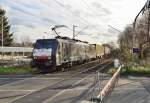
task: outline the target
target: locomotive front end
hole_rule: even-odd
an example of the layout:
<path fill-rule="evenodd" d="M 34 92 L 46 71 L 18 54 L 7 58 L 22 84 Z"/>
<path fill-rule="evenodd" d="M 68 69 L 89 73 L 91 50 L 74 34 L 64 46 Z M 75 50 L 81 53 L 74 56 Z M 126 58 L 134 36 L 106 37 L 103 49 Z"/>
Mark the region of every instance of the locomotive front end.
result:
<path fill-rule="evenodd" d="M 57 45 L 55 41 L 56 40 L 50 39 L 39 39 L 41 40 L 37 40 L 34 47 L 32 55 L 33 59 L 33 62 L 35 66 L 40 67 L 50 67 L 55 66 L 55 54 Z"/>

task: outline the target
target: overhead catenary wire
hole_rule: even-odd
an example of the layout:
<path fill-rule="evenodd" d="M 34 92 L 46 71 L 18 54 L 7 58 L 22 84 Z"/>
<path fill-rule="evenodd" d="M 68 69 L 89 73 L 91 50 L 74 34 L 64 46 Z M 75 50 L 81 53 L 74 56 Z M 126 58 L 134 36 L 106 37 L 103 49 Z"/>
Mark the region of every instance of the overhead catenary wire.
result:
<path fill-rule="evenodd" d="M 60 3 L 61 2 L 55 1 L 58 5 L 61 6 L 61 8 L 63 8 L 64 10 L 67 10 L 69 14 L 71 14 L 71 15 L 75 16 L 72 11 L 68 11 L 68 9 L 67 8 L 64 8 L 64 6 L 62 6 L 63 4 Z M 50 7 L 50 5 L 49 4 L 45 2 L 45 5 L 50 8 L 52 8 L 52 7 Z M 63 10 L 62 9 L 60 9 L 62 13 L 63 12 L 63 14 L 65 14 L 66 15 L 66 12 L 63 12 Z M 77 16 L 75 19 L 77 19 L 77 18 L 83 21 L 80 17 Z M 70 27 L 67 27 L 68 30 L 72 31 L 72 29 Z M 87 25 L 87 21 L 86 22 L 84 21 L 85 24 L 84 25 L 86 24 Z M 45 0 L 43 0 L 44 2 Z M 54 10 L 55 8 L 53 8 Z M 57 9 L 58 10 L 58 9 Z M 67 14 L 68 15 L 68 14 Z"/>
<path fill-rule="evenodd" d="M 35 14 L 29 12 L 29 11 L 25 11 L 21 13 L 24 13 L 30 16 L 32 16 L 32 17 L 36 17 L 36 19 L 42 20 L 43 18 L 41 18 L 40 17 L 38 18 L 38 15 L 35 15 Z M 16 4 L 16 5 L 21 3 L 17 3 L 15 2 L 16 0 L 12 0 L 11 3 Z M 68 30 L 72 31 L 69 27 L 67 28 Z M 56 9 L 52 7 L 51 8 Z M 48 5 L 47 7 L 49 7 Z M 20 10 L 20 9 L 17 9 Z M 59 23 L 56 23 L 59 24 Z M 44 1 L 44 0 L 43 0 Z M 22 5 L 22 4 L 21 4 Z M 23 10 L 22 10 L 23 11 Z M 21 12 L 21 11 L 20 11 Z"/>
<path fill-rule="evenodd" d="M 72 11 L 64 6 L 63 5 L 62 3 L 57 0 L 54 0 L 56 3 L 67 11 L 71 13 L 72 13 L 72 15 L 76 16 L 78 18 L 83 21 L 87 24 L 90 24 L 89 21 L 85 20 L 83 17 L 75 15 L 74 14 Z"/>
<path fill-rule="evenodd" d="M 21 8 L 17 9 L 16 7 L 10 7 L 24 14 L 28 15 L 32 17 L 35 17 L 35 19 L 42 20 L 44 19 L 44 17 L 40 17 L 36 14 L 32 13 L 28 11 L 22 10 Z M 19 4 L 20 5 L 24 5 L 18 2 L 15 1 L 17 0 L 13 0 L 11 1 L 10 2 L 16 5 Z"/>
<path fill-rule="evenodd" d="M 61 15 L 67 16 L 66 17 L 70 17 L 70 15 L 74 16 L 73 13 L 69 12 L 66 8 L 63 7 L 62 4 L 58 3 L 57 1 L 53 0 L 57 5 L 64 9 L 58 9 L 58 8 L 54 8 L 54 7 L 52 7 L 51 5 L 49 5 L 49 3 L 47 3 L 45 0 L 42 0 L 42 2 L 44 2 L 45 5 L 49 8 L 50 8 L 50 9 L 53 8 L 55 11 L 61 12 Z M 77 18 L 74 18 L 74 19 L 77 19 Z M 65 11 L 67 11 L 66 13 Z M 82 22 L 81 20 L 80 22 Z M 65 10 L 65 11 L 62 10 Z M 68 14 L 68 13 L 70 13 Z M 69 14 L 71 14 L 69 15 Z M 80 19 L 80 18 L 79 18 Z M 84 22 L 85 23 L 85 22 Z"/>
<path fill-rule="evenodd" d="M 93 9 L 85 0 L 81 0 L 87 8 L 89 10 L 92 12 L 96 13 L 94 14 L 99 14 L 99 12 Z"/>
<path fill-rule="evenodd" d="M 84 18 L 80 16 L 75 15 L 73 11 L 69 9 L 64 6 L 63 5 L 62 3 L 57 0 L 52 0 L 54 1 L 65 10 L 69 12 L 68 13 L 72 15 L 76 18 L 79 18 L 77 19 L 81 21 L 79 22 L 81 22 L 85 25 L 91 25 L 92 29 L 93 27 L 96 31 L 100 32 L 96 29 L 94 28 L 96 27 L 92 25 L 89 21 Z M 57 9 L 58 12 L 58 10 L 59 9 L 55 8 L 51 6 L 47 3 L 45 3 L 43 4 L 47 5 L 48 8 L 52 8 L 55 9 L 56 12 L 56 9 Z M 28 12 L 30 11 L 25 11 L 30 14 L 30 16 L 36 17 L 37 18 L 37 14 L 36 16 L 35 14 Z M 60 10 L 64 13 L 61 13 L 65 16 L 69 15 L 68 16 L 70 15 L 66 14 L 66 12 L 63 12 L 60 8 L 59 11 Z M 73 30 L 69 28 L 68 28 L 68 30 Z M 38 18 L 39 19 L 41 20 L 43 18 Z M 42 2 L 46 1 L 44 0 L 42 0 Z M 16 0 L 14 0 L 14 1 L 15 1 Z M 58 24 L 59 24 L 59 23 L 58 22 Z"/>
<path fill-rule="evenodd" d="M 63 5 L 62 3 L 57 0 L 53 0 L 60 5 L 60 6 L 66 10 L 71 13 L 78 18 L 79 18 L 85 22 L 86 24 L 91 25 L 92 29 L 93 27 L 96 31 L 100 32 L 96 29 L 95 28 L 89 21 L 88 21 L 84 18 L 80 16 L 74 15 L 74 13 L 69 9 L 64 6 Z"/>

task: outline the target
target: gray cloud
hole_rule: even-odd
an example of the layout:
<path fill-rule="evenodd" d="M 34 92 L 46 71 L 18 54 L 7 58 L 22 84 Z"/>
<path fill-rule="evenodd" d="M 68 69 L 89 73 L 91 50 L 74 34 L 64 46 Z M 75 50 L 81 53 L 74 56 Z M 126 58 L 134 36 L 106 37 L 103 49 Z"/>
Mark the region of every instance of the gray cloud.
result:
<path fill-rule="evenodd" d="M 72 9 L 72 6 L 68 4 L 64 4 L 62 3 L 58 0 L 54 0 L 59 6 L 68 10 L 69 11 L 73 10 Z"/>
<path fill-rule="evenodd" d="M 72 12 L 74 13 L 73 14 L 76 16 L 81 16 L 81 11 L 77 10 L 76 10 Z"/>
<path fill-rule="evenodd" d="M 11 24 L 15 25 L 19 25 L 23 22 L 22 21 L 21 19 L 12 17 L 11 20 Z"/>
<path fill-rule="evenodd" d="M 116 35 L 109 33 L 103 33 L 99 35 L 102 36 L 106 38 L 111 38 Z"/>
<path fill-rule="evenodd" d="M 103 11 L 107 14 L 111 14 L 111 11 L 107 8 L 102 8 Z"/>
<path fill-rule="evenodd" d="M 99 14 L 86 12 L 81 10 L 75 10 L 71 12 L 76 16 L 81 17 L 79 16 L 90 17 L 97 17 L 104 16 L 104 14 L 100 13 Z"/>
<path fill-rule="evenodd" d="M 132 10 L 131 11 L 129 15 L 129 12 L 125 10 L 129 8 L 125 6 L 121 8 L 120 9 L 120 5 L 124 6 L 124 3 L 129 3 L 132 1 L 126 0 L 122 3 L 122 0 L 92 0 L 94 1 L 88 0 L 83 0 L 87 2 L 87 6 L 79 0 L 27 0 L 0 0 L 1 5 L 9 8 L 7 12 L 9 14 L 8 17 L 14 29 L 11 31 L 18 31 L 17 33 L 15 32 L 14 35 L 22 37 L 18 34 L 26 34 L 30 35 L 34 33 L 40 36 L 43 31 L 49 30 L 49 25 L 54 24 L 63 24 L 69 26 L 72 30 L 72 24 L 80 26 L 75 30 L 79 30 L 83 28 L 88 25 L 89 27 L 85 30 L 82 31 L 81 34 L 84 37 L 80 39 L 83 39 L 96 40 L 100 39 L 109 40 L 108 38 L 114 37 L 117 36 L 115 32 L 107 30 L 108 29 L 107 24 L 113 25 L 120 28 L 123 24 L 124 25 L 129 22 L 133 17 L 137 10 L 136 6 L 142 5 L 144 5 L 140 2 L 134 5 L 135 10 Z M 64 30 L 65 33 L 71 35 L 72 31 L 70 31 L 70 33 L 66 30 Z M 129 4 L 131 8 L 132 9 L 133 7 L 134 6 Z M 128 18 L 125 22 L 124 18 Z M 105 3 L 105 6 L 102 5 L 102 3 Z M 132 2 L 136 1 L 137 0 L 133 0 Z M 105 1 L 107 2 L 102 2 Z M 87 7 L 89 6 L 90 8 Z"/>
<path fill-rule="evenodd" d="M 98 11 L 104 13 L 108 15 L 112 13 L 111 12 L 108 8 L 104 8 L 99 2 L 93 2 L 91 3 L 94 8 Z"/>
<path fill-rule="evenodd" d="M 24 24 L 25 26 L 29 28 L 36 29 L 36 26 L 32 24 Z"/>
<path fill-rule="evenodd" d="M 86 32 L 82 31 L 78 34 L 81 35 L 90 35 Z"/>
<path fill-rule="evenodd" d="M 102 8 L 101 4 L 100 4 L 97 2 L 93 2 L 91 3 L 93 7 L 101 9 Z"/>
<path fill-rule="evenodd" d="M 115 29 L 108 28 L 108 32 L 112 34 L 118 34 L 118 31 L 114 30 Z"/>
<path fill-rule="evenodd" d="M 93 36 L 92 38 L 97 40 L 98 38 L 99 40 L 98 36 Z"/>
<path fill-rule="evenodd" d="M 34 14 L 20 8 L 16 7 L 12 7 L 10 8 L 16 11 L 18 11 L 27 15 L 31 16 L 36 17 Z"/>
<path fill-rule="evenodd" d="M 51 24 L 58 24 L 56 21 L 49 18 L 42 18 L 43 21 L 48 23 Z"/>

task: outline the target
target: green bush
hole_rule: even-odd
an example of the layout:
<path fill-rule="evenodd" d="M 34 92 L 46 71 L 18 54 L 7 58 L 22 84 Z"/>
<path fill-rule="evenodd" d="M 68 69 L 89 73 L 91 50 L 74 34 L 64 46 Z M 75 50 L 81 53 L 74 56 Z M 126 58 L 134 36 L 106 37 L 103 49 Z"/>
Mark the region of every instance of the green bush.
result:
<path fill-rule="evenodd" d="M 118 70 L 116 68 L 112 68 L 108 70 L 107 73 L 111 75 L 112 75 Z"/>
<path fill-rule="evenodd" d="M 0 74 L 21 74 L 30 73 L 34 73 L 35 71 L 35 70 L 29 67 L 24 68 L 10 67 L 0 67 Z"/>
<path fill-rule="evenodd" d="M 121 70 L 121 74 L 124 75 L 135 75 L 146 76 L 150 76 L 150 67 L 148 66 L 144 67 L 140 66 L 136 67 L 123 67 Z M 109 69 L 107 73 L 112 75 L 118 70 L 116 68 L 113 68 Z"/>

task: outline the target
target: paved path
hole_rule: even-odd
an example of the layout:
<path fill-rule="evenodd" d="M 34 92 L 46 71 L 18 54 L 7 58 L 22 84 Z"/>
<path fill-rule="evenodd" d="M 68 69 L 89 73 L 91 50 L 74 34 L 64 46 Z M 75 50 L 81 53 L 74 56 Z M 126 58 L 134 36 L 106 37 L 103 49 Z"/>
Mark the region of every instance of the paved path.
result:
<path fill-rule="evenodd" d="M 115 89 L 111 96 L 108 100 L 107 103 L 150 103 L 150 78 L 146 77 L 131 77 L 131 76 L 127 78 L 121 78 L 119 81 L 118 87 Z"/>

